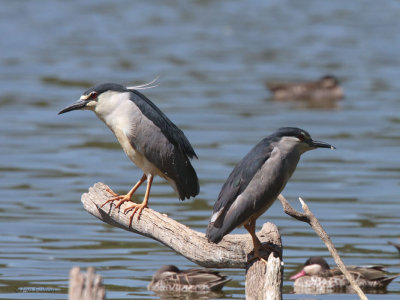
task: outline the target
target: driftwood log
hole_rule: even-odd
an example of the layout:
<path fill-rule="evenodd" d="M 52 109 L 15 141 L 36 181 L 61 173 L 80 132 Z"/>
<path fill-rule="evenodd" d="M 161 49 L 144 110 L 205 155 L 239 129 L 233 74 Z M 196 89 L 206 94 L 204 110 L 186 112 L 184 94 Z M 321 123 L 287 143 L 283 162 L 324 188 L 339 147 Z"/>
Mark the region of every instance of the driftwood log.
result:
<path fill-rule="evenodd" d="M 200 266 L 211 268 L 241 268 L 246 269 L 246 299 L 282 299 L 282 284 L 283 264 L 280 258 L 276 258 L 272 255 L 268 258 L 268 264 L 259 260 L 255 260 L 251 263 L 253 244 L 249 234 L 229 234 L 218 244 L 208 243 L 204 233 L 195 231 L 163 214 L 157 212 L 149 208 L 143 210 L 139 221 L 134 216 L 131 228 L 129 224 L 129 214 L 123 214 L 124 210 L 129 204 L 122 204 L 119 209 L 115 209 L 115 204 L 111 203 L 101 208 L 102 204 L 112 196 L 107 191 L 107 186 L 102 183 L 98 183 L 89 189 L 88 193 L 83 194 L 81 200 L 85 209 L 91 214 L 106 223 L 153 239 L 161 243 Z M 274 248 L 282 258 L 282 249 L 280 235 L 276 226 L 267 222 L 257 234 L 262 243 Z M 266 251 L 260 251 L 261 255 L 267 255 Z"/>

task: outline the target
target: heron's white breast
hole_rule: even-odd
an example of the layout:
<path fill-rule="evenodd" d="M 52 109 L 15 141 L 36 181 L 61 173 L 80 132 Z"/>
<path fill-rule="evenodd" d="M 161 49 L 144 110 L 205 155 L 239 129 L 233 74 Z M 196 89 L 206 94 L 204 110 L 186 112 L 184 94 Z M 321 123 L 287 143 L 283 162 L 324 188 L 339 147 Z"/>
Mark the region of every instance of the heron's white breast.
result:
<path fill-rule="evenodd" d="M 125 93 L 107 92 L 108 94 L 106 99 L 100 99 L 94 111 L 99 118 L 108 126 L 115 135 L 117 139 L 127 156 L 147 175 L 149 174 L 163 176 L 163 174 L 141 153 L 133 147 L 129 140 L 129 136 L 135 136 L 136 131 L 141 129 L 136 125 L 140 123 L 141 118 L 145 118 L 137 106 L 131 101 L 126 99 L 130 96 Z"/>

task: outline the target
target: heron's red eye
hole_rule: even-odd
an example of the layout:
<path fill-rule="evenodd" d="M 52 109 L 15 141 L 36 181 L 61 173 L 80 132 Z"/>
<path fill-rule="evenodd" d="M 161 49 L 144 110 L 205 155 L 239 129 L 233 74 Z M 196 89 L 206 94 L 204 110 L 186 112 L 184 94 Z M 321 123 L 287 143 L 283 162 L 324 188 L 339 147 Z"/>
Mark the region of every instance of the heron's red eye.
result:
<path fill-rule="evenodd" d="M 93 100 L 93 99 L 97 98 L 97 93 L 93 91 L 93 92 L 90 93 L 87 99 L 89 100 Z"/>
<path fill-rule="evenodd" d="M 301 134 L 297 134 L 299 135 L 297 136 L 299 140 L 304 141 L 305 139 L 305 134 L 303 133 L 299 133 Z"/>

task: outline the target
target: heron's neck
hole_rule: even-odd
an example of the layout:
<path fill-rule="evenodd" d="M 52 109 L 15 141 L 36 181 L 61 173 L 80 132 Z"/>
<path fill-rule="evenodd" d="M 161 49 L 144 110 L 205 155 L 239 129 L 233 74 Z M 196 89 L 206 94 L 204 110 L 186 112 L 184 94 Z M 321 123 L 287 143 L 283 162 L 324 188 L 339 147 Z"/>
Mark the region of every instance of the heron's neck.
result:
<path fill-rule="evenodd" d="M 100 95 L 99 97 L 103 96 L 103 98 L 99 98 L 98 103 L 95 108 L 94 111 L 99 118 L 115 133 L 119 131 L 125 132 L 127 135 L 131 130 L 133 123 L 131 119 L 132 115 L 131 111 L 133 108 L 133 104 L 131 100 L 127 100 L 128 96 L 124 93 L 119 93 L 115 92 L 112 94 L 104 95 Z M 111 91 L 106 93 L 112 93 Z"/>

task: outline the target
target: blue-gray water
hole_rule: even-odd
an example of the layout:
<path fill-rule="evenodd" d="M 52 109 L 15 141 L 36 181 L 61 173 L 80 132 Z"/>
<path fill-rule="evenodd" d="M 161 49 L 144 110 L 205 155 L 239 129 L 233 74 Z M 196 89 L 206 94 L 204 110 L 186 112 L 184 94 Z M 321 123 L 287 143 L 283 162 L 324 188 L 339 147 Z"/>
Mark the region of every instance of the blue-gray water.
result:
<path fill-rule="evenodd" d="M 68 271 L 73 266 L 93 266 L 103 276 L 109 299 L 154 299 L 158 297 L 145 289 L 152 275 L 162 264 L 171 263 L 185 269 L 196 266 L 154 241 L 104 224 L 82 209 L 80 195 L 96 182 L 102 181 L 118 192 L 126 192 L 142 174 L 125 156 L 109 130 L 90 112 L 74 112 L 57 117 L 57 112 L 77 99 L 86 88 L 95 83 L 109 81 L 129 85 L 140 84 L 160 76 L 158 87 L 144 92 L 185 132 L 200 157 L 194 164 L 201 181 L 201 194 L 193 200 L 180 202 L 166 182 L 156 179 L 149 206 L 195 229 L 204 231 L 220 188 L 235 164 L 262 138 L 282 126 L 297 126 L 308 130 L 314 138 L 332 143 L 338 150 L 319 149 L 305 154 L 283 194 L 299 209 L 298 196 L 303 197 L 330 235 L 346 263 L 355 265 L 384 264 L 391 273 L 400 273 L 400 255 L 386 241 L 397 241 L 400 235 L 399 201 L 400 181 L 400 37 L 399 33 L 400 5 L 395 1 L 174 1 L 117 1 L 3 0 L 0 9 L 0 133 L 0 299 L 67 299 Z M 299 299 L 305 297 L 292 294 L 292 283 L 287 278 L 311 255 L 323 255 L 333 264 L 324 245 L 308 226 L 285 215 L 278 201 L 258 221 L 258 227 L 270 220 L 279 226 L 284 246 L 285 274 L 284 299 Z M 280 79 L 314 79 L 327 73 L 339 76 L 347 97 L 333 108 L 312 108 L 297 104 L 273 102 L 264 86 L 265 81 Z M 224 289 L 223 299 L 244 299 L 244 270 L 221 270 L 233 279 Z M 399 299 L 400 287 L 398 279 L 389 286 L 387 294 L 371 296 L 371 299 Z M 313 299 L 337 299 L 337 296 L 305 296 Z M 141 188 L 134 200 L 140 201 L 145 191 Z M 356 296 L 341 296 L 352 300 Z"/>

